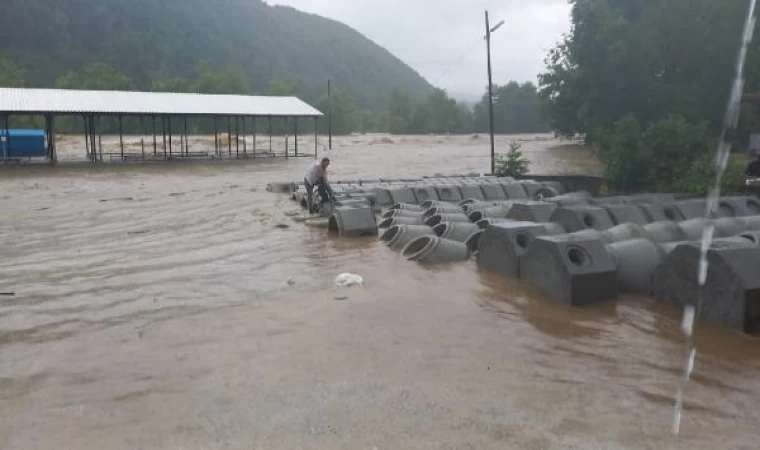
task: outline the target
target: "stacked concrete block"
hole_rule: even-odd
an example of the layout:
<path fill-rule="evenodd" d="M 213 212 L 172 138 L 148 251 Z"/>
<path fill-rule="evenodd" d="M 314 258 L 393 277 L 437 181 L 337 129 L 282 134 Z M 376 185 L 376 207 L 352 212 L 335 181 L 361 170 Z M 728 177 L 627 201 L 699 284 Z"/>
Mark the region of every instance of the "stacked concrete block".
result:
<path fill-rule="evenodd" d="M 419 203 L 412 188 L 406 187 L 397 187 L 389 190 L 392 199 L 394 204 L 417 204 Z"/>
<path fill-rule="evenodd" d="M 442 201 L 454 203 L 458 202 L 464 199 L 461 192 L 459 187 L 455 185 L 440 185 L 435 187 L 438 194 L 439 199 Z"/>
<path fill-rule="evenodd" d="M 328 222 L 328 229 L 338 234 L 343 237 L 352 237 L 372 235 L 376 236 L 378 232 L 378 227 L 375 215 L 371 207 L 338 207 L 333 212 Z"/>
<path fill-rule="evenodd" d="M 421 203 L 430 200 L 439 200 L 439 196 L 437 190 L 433 186 L 425 185 L 423 186 L 418 186 L 413 188 L 414 193 L 418 203 Z"/>
<path fill-rule="evenodd" d="M 540 223 L 524 221 L 511 221 L 507 222 L 496 223 L 486 228 L 479 237 L 477 261 L 480 267 L 493 272 L 516 277 L 520 275 L 521 258 L 535 239 L 540 236 L 564 234 L 565 230 L 556 224 L 548 223 Z"/>
<path fill-rule="evenodd" d="M 512 205 L 506 217 L 513 220 L 520 221 L 541 222 L 541 223 L 549 221 L 553 213 L 557 209 L 557 205 L 553 203 L 532 201 Z"/>
<path fill-rule="evenodd" d="M 529 246 L 522 258 L 520 266 L 520 277 L 535 286 L 551 300 L 574 306 L 587 304 L 615 298 L 618 293 L 617 268 L 612 257 L 601 240 L 585 238 L 569 235 L 537 237 Z"/>
<path fill-rule="evenodd" d="M 400 251 L 411 241 L 419 237 L 435 234 L 433 228 L 425 225 L 405 225 L 401 224 L 387 229 L 380 237 L 381 241 L 393 250 Z"/>
<path fill-rule="evenodd" d="M 619 225 L 625 223 L 634 223 L 640 225 L 644 225 L 652 222 L 638 206 L 629 204 L 608 204 L 601 207 L 605 209 L 615 225 Z"/>
<path fill-rule="evenodd" d="M 549 221 L 557 223 L 562 226 L 570 233 L 587 229 L 605 230 L 613 227 L 614 225 L 608 213 L 603 208 L 592 206 L 573 206 L 569 207 L 562 207 L 555 209 Z"/>

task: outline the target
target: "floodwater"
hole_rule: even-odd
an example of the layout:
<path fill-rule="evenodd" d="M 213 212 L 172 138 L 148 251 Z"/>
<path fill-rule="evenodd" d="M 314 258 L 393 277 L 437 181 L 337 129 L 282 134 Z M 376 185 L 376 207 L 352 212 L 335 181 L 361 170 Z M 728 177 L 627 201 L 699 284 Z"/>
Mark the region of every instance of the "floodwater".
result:
<path fill-rule="evenodd" d="M 760 420 L 760 347 L 757 339 L 702 323 L 697 327 L 698 364 L 687 390 L 681 437 L 670 435 L 672 404 L 684 353 L 679 313 L 647 299 L 630 297 L 577 310 L 555 305 L 519 282 L 480 272 L 473 262 L 433 268 L 407 262 L 373 239 L 335 239 L 289 219 L 295 207 L 285 196 L 266 193 L 267 182 L 300 179 L 310 159 L 246 161 L 210 161 L 154 164 L 66 165 L 0 171 L 0 293 L 0 313 L 0 449 L 319 449 L 323 448 L 374 449 L 757 448 Z M 359 136 L 336 138 L 334 151 L 319 152 L 333 158 L 332 179 L 414 176 L 442 172 L 487 171 L 487 137 L 399 137 Z M 501 149 L 508 140 L 520 139 L 536 173 L 585 173 L 599 170 L 588 151 L 539 136 L 498 137 Z M 366 286 L 346 289 L 334 288 L 333 277 L 347 271 L 362 274 Z M 73 138 L 61 149 L 63 156 L 85 155 Z"/>

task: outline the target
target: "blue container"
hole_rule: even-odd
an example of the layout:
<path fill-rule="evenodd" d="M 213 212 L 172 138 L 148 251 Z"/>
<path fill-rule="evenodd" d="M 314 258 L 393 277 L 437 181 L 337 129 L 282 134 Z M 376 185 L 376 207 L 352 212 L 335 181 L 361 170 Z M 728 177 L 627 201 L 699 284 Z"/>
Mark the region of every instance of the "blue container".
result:
<path fill-rule="evenodd" d="M 0 159 L 5 158 L 22 158 L 47 157 L 47 150 L 45 142 L 45 134 L 44 130 L 36 129 L 14 129 L 8 130 L 0 129 Z"/>

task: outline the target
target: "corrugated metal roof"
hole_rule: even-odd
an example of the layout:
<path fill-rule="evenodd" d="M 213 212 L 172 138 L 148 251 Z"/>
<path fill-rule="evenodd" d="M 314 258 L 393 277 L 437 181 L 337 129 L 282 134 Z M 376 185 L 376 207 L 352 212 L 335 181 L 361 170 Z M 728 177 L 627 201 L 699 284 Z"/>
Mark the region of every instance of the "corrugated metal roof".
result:
<path fill-rule="evenodd" d="M 37 113 L 78 114 L 87 113 L 98 114 L 183 115 L 267 116 L 313 117 L 323 115 L 319 111 L 296 97 L 281 97 L 176 93 L 133 92 L 121 91 L 93 91 L 49 89 L 0 88 L 0 113 Z"/>

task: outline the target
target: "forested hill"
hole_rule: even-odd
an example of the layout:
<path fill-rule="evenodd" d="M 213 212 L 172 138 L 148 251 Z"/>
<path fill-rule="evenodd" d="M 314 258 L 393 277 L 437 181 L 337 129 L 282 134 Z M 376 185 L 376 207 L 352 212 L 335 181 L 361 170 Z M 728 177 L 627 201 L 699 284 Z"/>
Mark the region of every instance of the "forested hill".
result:
<path fill-rule="evenodd" d="M 25 69 L 25 85 L 51 87 L 61 75 L 78 71 L 94 63 L 108 64 L 131 79 L 136 89 L 150 89 L 156 78 L 196 78 L 198 65 L 205 61 L 215 69 L 240 68 L 245 75 L 248 90 L 253 93 L 267 93 L 275 80 L 287 80 L 297 87 L 298 95 L 316 102 L 325 90 L 326 80 L 331 77 L 338 88 L 350 94 L 358 108 L 376 111 L 385 107 L 393 89 L 422 97 L 433 89 L 426 80 L 392 54 L 344 24 L 287 7 L 271 6 L 259 0 L 4 0 L 0 18 L 0 58 L 4 57 Z"/>

